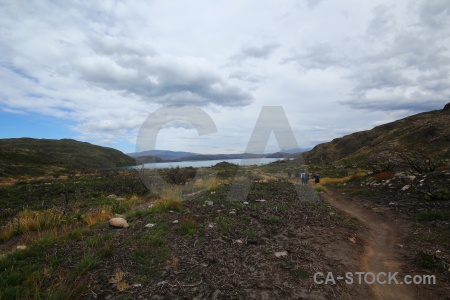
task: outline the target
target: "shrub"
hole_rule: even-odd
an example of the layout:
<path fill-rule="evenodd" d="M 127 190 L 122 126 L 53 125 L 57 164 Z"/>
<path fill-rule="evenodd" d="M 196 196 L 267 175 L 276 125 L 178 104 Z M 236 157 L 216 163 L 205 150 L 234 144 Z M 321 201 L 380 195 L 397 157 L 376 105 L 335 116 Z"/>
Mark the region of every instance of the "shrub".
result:
<path fill-rule="evenodd" d="M 196 176 L 196 171 L 193 167 L 181 168 L 177 166 L 176 168 L 173 168 L 165 170 L 164 171 L 163 177 L 166 182 L 173 184 L 181 185 L 185 185 L 187 181 L 188 181 Z"/>

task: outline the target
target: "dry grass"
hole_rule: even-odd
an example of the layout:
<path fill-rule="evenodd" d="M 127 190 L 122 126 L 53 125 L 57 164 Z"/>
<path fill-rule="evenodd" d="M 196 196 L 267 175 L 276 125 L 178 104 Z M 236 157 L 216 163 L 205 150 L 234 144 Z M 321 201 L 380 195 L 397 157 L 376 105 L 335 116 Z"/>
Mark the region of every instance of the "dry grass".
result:
<path fill-rule="evenodd" d="M 116 284 L 117 289 L 121 292 L 124 291 L 129 288 L 129 284 L 125 281 L 125 274 L 122 270 L 118 269 L 117 269 L 114 275 L 110 280 L 110 282 Z"/>
<path fill-rule="evenodd" d="M 213 177 L 209 177 L 207 178 L 202 178 L 198 179 L 194 182 L 193 187 L 200 189 L 213 189 L 219 186 L 220 185 L 229 183 L 229 180 L 220 179 Z"/>
<path fill-rule="evenodd" d="M 182 201 L 182 197 L 183 187 L 181 186 L 173 186 L 166 188 L 162 189 L 159 193 L 159 197 L 162 199 L 173 200 L 178 201 Z"/>
<path fill-rule="evenodd" d="M 87 214 L 84 218 L 84 221 L 90 226 L 110 219 L 113 215 L 111 206 L 102 206 L 97 210 Z"/>
<path fill-rule="evenodd" d="M 182 207 L 182 201 L 178 200 L 164 199 L 161 199 L 157 200 L 153 203 L 152 210 L 156 212 L 168 211 L 171 210 L 180 211 Z"/>
<path fill-rule="evenodd" d="M 47 210 L 39 211 L 35 211 L 25 210 L 18 213 L 17 217 L 8 223 L 1 229 L 0 234 L 0 240 L 5 241 L 9 239 L 13 236 L 17 234 L 23 234 L 29 232 L 40 232 L 45 231 L 56 228 L 60 228 L 66 221 L 65 217 L 62 211 L 53 208 Z"/>

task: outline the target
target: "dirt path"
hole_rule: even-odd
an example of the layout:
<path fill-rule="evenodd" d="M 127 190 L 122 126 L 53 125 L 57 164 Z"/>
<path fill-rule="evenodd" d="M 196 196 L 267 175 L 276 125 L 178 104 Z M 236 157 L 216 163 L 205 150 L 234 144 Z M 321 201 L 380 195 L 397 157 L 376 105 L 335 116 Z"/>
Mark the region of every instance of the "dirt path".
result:
<path fill-rule="evenodd" d="M 370 232 L 372 236 L 359 236 L 358 238 L 363 240 L 365 251 L 361 258 L 361 272 L 372 272 L 376 275 L 382 272 L 394 274 L 396 272 L 400 272 L 396 277 L 399 283 L 403 280 L 402 267 L 402 263 L 398 253 L 400 237 L 406 233 L 405 225 L 400 221 L 392 217 L 376 213 L 373 210 L 347 198 L 339 196 L 338 200 L 332 192 L 322 194 L 325 201 L 339 210 L 356 217 Z M 376 283 L 368 286 L 372 289 L 374 299 L 414 299 L 416 294 L 414 286 L 401 284 L 385 284 L 381 285 Z M 388 280 L 388 276 L 379 278 L 382 280 Z M 356 275 L 353 276 L 356 280 Z"/>

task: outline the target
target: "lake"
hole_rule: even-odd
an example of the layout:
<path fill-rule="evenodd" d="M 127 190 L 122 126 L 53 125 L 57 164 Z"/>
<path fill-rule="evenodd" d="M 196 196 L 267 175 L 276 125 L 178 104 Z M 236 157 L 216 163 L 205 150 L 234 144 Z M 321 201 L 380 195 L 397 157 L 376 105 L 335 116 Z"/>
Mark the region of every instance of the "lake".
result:
<path fill-rule="evenodd" d="M 222 162 L 226 162 L 244 166 L 257 164 L 260 165 L 268 164 L 282 159 L 284 158 L 260 158 L 258 163 L 258 159 L 235 159 L 215 160 L 193 161 L 170 162 L 150 163 L 144 164 L 144 168 L 151 169 L 155 169 L 176 168 L 178 165 L 180 168 L 185 167 L 192 167 L 196 168 L 201 167 L 210 167 L 218 163 Z M 134 168 L 139 168 L 143 166 L 137 166 Z"/>

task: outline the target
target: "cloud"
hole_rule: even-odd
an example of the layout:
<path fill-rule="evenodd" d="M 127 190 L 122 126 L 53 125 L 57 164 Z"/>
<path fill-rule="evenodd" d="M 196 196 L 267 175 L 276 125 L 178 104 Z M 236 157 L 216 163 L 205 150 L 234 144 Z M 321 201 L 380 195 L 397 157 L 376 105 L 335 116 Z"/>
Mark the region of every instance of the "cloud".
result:
<path fill-rule="evenodd" d="M 204 106 L 211 104 L 222 106 L 231 106 L 235 107 L 249 105 L 252 101 L 252 95 L 238 87 L 230 84 L 204 60 L 190 57 L 176 57 L 169 55 L 159 55 L 150 48 L 146 50 L 138 47 L 130 47 L 119 42 L 110 40 L 106 42 L 98 41 L 92 43 L 100 46 L 95 48 L 98 55 L 80 58 L 72 64 L 72 68 L 81 80 L 93 85 L 109 90 L 133 94 L 148 102 L 171 105 L 176 104 Z"/>
<path fill-rule="evenodd" d="M 265 59 L 269 58 L 280 45 L 274 42 L 269 43 L 265 43 L 261 45 L 247 45 L 242 47 L 240 51 L 236 54 L 233 55 L 228 59 L 235 63 L 241 62 L 247 59 Z"/>
<path fill-rule="evenodd" d="M 295 62 L 299 66 L 301 70 L 324 70 L 335 67 L 339 68 L 348 66 L 351 60 L 351 58 L 342 53 L 332 45 L 326 42 L 318 42 L 309 45 L 305 45 L 300 53 L 296 53 L 285 59 L 282 63 L 286 63 Z"/>

